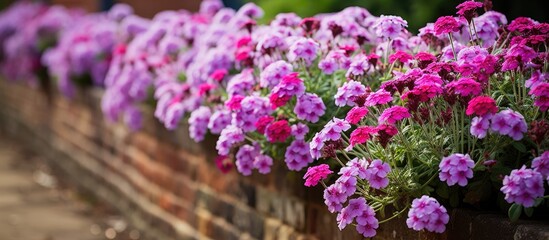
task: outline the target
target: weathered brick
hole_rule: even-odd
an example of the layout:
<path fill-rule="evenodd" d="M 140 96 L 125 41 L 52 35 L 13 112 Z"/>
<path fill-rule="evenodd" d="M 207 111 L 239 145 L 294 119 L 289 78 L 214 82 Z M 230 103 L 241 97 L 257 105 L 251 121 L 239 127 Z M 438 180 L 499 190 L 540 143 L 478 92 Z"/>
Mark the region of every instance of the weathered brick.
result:
<path fill-rule="evenodd" d="M 545 240 L 549 239 L 549 231 L 548 226 L 547 224 L 537 223 L 529 223 L 531 224 L 526 224 L 518 226 L 515 233 L 513 237 L 514 237 L 515 240 L 532 240 L 545 239 Z"/>
<path fill-rule="evenodd" d="M 284 217 L 284 200 L 281 195 L 274 192 L 269 191 L 264 188 L 257 188 L 257 209 L 261 212 L 266 214 L 269 216 L 282 220 Z"/>
<path fill-rule="evenodd" d="M 284 221 L 288 224 L 301 231 L 305 229 L 305 207 L 303 203 L 303 202 L 293 198 L 288 198 L 284 203 L 283 207 L 284 209 Z"/>
<path fill-rule="evenodd" d="M 484 215 L 478 215 L 473 218 L 472 231 L 472 235 L 471 239 L 475 240 L 488 239 L 509 239 L 513 236 L 517 226 L 509 221 L 503 216 L 483 214 Z"/>

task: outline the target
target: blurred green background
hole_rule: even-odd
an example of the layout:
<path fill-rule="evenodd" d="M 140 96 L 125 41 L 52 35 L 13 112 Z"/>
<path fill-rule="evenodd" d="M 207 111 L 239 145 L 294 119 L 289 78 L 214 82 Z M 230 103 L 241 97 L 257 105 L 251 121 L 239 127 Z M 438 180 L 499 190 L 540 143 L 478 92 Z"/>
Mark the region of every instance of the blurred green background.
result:
<path fill-rule="evenodd" d="M 349 6 L 359 6 L 364 7 L 370 11 L 373 15 L 399 15 L 409 22 L 409 30 L 415 33 L 428 22 L 434 22 L 437 17 L 445 15 L 454 15 L 456 11 L 455 7 L 464 0 L 223 0 L 225 5 L 236 9 L 248 2 L 254 2 L 260 6 L 265 10 L 265 18 L 261 19 L 265 23 L 269 22 L 276 14 L 284 12 L 294 12 L 303 17 L 308 17 L 320 13 L 337 12 Z M 539 21 L 545 22 L 549 22 L 549 0 L 493 0 L 494 10 L 504 13 L 510 21 L 519 16 L 527 16 Z M 117 0 L 96 0 L 101 5 L 101 9 L 105 10 Z M 14 1 L 15 0 L 0 0 L 0 10 Z M 27 0 L 34 1 L 53 2 L 53 0 Z M 174 2 L 181 1 L 200 1 L 198 0 L 173 0 Z M 76 2 L 84 0 L 72 0 L 69 2 Z"/>
<path fill-rule="evenodd" d="M 464 0 L 296 0 L 292 1 L 288 0 L 251 0 L 265 9 L 265 22 L 273 18 L 277 13 L 286 12 L 294 12 L 303 17 L 312 16 L 318 13 L 322 13 L 339 11 L 349 6 L 359 6 L 364 7 L 370 11 L 373 15 L 399 15 L 409 22 L 409 30 L 415 32 L 429 22 L 434 22 L 439 16 L 448 15 L 455 15 L 455 7 Z M 549 0 L 493 0 L 494 10 L 504 13 L 510 21 L 519 16 L 527 16 L 539 21 L 547 22 L 549 17 Z"/>

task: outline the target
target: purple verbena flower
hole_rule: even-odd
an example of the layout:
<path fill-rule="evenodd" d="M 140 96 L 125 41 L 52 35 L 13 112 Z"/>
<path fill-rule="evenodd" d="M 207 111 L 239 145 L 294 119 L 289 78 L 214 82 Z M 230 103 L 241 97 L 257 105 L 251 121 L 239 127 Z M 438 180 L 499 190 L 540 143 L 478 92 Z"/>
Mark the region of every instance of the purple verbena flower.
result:
<path fill-rule="evenodd" d="M 302 139 L 296 139 L 286 148 L 285 157 L 285 162 L 289 170 L 299 171 L 303 168 L 307 166 L 308 164 L 313 162 L 313 158 L 311 157 L 310 152 L 309 144 Z"/>
<path fill-rule="evenodd" d="M 228 155 L 232 147 L 236 144 L 241 142 L 245 140 L 244 132 L 238 127 L 234 125 L 230 125 L 221 131 L 221 132 L 216 144 L 216 148 L 218 152 L 219 155 Z"/>
<path fill-rule="evenodd" d="M 445 231 L 445 226 L 449 220 L 449 216 L 445 207 L 439 204 L 437 200 L 433 198 L 424 195 L 420 198 L 413 200 L 412 205 L 408 213 L 408 218 L 406 221 L 408 227 L 414 230 L 419 231 L 426 229 L 427 231 L 441 233 Z"/>
<path fill-rule="evenodd" d="M 505 200 L 509 203 L 516 203 L 521 205 L 525 207 L 531 207 L 534 205 L 535 199 L 539 197 L 543 197 L 544 191 L 543 183 L 544 181 L 542 174 L 536 171 L 531 169 L 527 169 L 525 165 L 522 168 L 513 170 L 511 171 L 510 175 L 504 177 L 503 182 L 503 186 L 500 190 L 505 194 Z"/>
<path fill-rule="evenodd" d="M 266 174 L 270 172 L 271 171 L 271 167 L 273 164 L 273 160 L 270 156 L 262 154 L 256 156 L 253 163 L 255 169 L 256 168 L 262 174 Z"/>
<path fill-rule="evenodd" d="M 539 156 L 533 159 L 532 164 L 532 168 L 536 171 L 543 175 L 545 178 L 549 177 L 549 150 L 547 151 L 546 151 Z"/>
<path fill-rule="evenodd" d="M 335 104 L 340 107 L 348 105 L 348 106 L 352 106 L 356 105 L 354 101 L 353 102 L 353 98 L 366 94 L 366 87 L 359 82 L 352 80 L 347 82 L 341 87 L 338 90 L 334 97 L 335 99 Z"/>
<path fill-rule="evenodd" d="M 260 154 L 260 150 L 258 145 L 244 145 L 242 146 L 241 146 L 236 154 L 236 160 L 235 164 L 237 168 L 237 169 L 242 175 L 246 176 L 251 175 L 252 171 L 254 168 L 254 164 L 255 160 Z"/>
<path fill-rule="evenodd" d="M 491 119 L 491 130 L 498 133 L 502 135 L 506 135 L 512 138 L 516 141 L 521 140 L 523 136 L 527 131 L 527 126 L 526 122 L 524 118 L 521 114 L 510 109 L 507 109 L 495 114 Z"/>
<path fill-rule="evenodd" d="M 368 238 L 374 237 L 376 234 L 376 230 L 379 226 L 379 223 L 377 218 L 375 218 L 375 213 L 374 209 L 370 206 L 366 204 L 365 210 L 357 216 L 356 219 L 357 224 L 356 229 L 357 231 L 365 237 Z"/>
<path fill-rule="evenodd" d="M 450 186 L 457 184 L 463 187 L 467 185 L 469 179 L 473 178 L 473 168 L 475 163 L 468 154 L 463 155 L 463 154 L 456 153 L 449 156 L 443 158 L 439 165 L 440 170 L 439 177 L 441 181 L 445 181 Z"/>
<path fill-rule="evenodd" d="M 262 87 L 266 87 L 270 88 L 276 86 L 282 79 L 282 78 L 291 73 L 293 69 L 292 65 L 282 60 L 280 60 L 270 64 L 264 69 L 263 70 L 260 75 L 260 86 Z"/>
<path fill-rule="evenodd" d="M 207 132 L 207 127 L 210 120 L 211 115 L 211 111 L 209 107 L 203 106 L 199 107 L 199 108 L 192 112 L 190 116 L 188 121 L 189 125 L 189 134 L 191 138 L 197 142 L 199 142 L 203 140 Z"/>
<path fill-rule="evenodd" d="M 295 106 L 294 111 L 296 114 L 298 119 L 308 121 L 312 123 L 316 123 L 320 117 L 324 115 L 326 108 L 321 98 L 316 95 L 317 94 L 311 93 L 306 93 L 297 98 L 297 102 Z"/>
<path fill-rule="evenodd" d="M 366 175 L 366 179 L 367 179 L 371 187 L 375 189 L 381 189 L 386 187 L 389 183 L 388 177 L 387 176 L 391 169 L 388 163 L 384 163 L 384 162 L 378 159 L 374 159 L 369 165 L 367 170 L 368 172 Z"/>
<path fill-rule="evenodd" d="M 294 138 L 297 139 L 303 140 L 305 136 L 309 131 L 309 129 L 307 125 L 302 123 L 298 123 L 296 124 L 291 126 L 291 133 Z"/>
<path fill-rule="evenodd" d="M 493 114 L 486 114 L 488 115 L 475 117 L 471 120 L 470 134 L 480 139 L 483 139 L 487 134 L 490 127 L 490 122 L 492 115 Z"/>
<path fill-rule="evenodd" d="M 214 134 L 219 134 L 223 129 L 229 125 L 230 125 L 232 118 L 231 112 L 229 110 L 223 109 L 224 110 L 219 110 L 215 112 L 212 114 L 208 124 L 208 129 L 210 129 L 210 132 Z"/>

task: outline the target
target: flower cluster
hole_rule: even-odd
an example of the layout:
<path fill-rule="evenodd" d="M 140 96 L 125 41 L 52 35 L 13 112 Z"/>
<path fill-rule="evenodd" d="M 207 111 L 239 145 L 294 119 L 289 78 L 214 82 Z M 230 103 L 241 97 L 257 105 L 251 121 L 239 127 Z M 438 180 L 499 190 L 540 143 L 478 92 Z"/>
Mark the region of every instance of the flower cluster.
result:
<path fill-rule="evenodd" d="M 544 180 L 542 174 L 536 170 L 539 170 L 539 167 L 535 170 L 527 169 L 525 165 L 520 169 L 516 169 L 512 171 L 509 176 L 505 176 L 503 180 L 503 186 L 501 190 L 505 195 L 505 200 L 510 203 L 516 203 L 521 205 L 525 207 L 530 207 L 534 206 L 535 199 L 543 196 L 544 190 L 543 184 Z"/>
<path fill-rule="evenodd" d="M 159 13 L 151 20 L 135 16 L 127 5 L 118 5 L 107 13 L 83 15 L 58 7 L 49 7 L 43 12 L 40 5 L 19 3 L 0 15 L 1 68 L 11 79 L 24 78 L 43 63 L 66 95 L 74 94 L 74 84 L 84 79 L 106 89 L 100 106 L 106 118 L 112 121 L 123 120 L 133 131 L 141 128 L 143 104 L 154 103 L 154 117 L 169 130 L 177 129 L 187 120 L 191 139 L 200 142 L 210 133 L 216 141 L 217 158 L 214 163 L 226 174 L 234 166 L 241 175 L 268 174 L 276 161 L 283 161 L 290 171 L 305 170 L 305 186 L 325 186 L 323 198 L 328 210 L 335 214 L 340 230 L 352 223 L 364 237 L 374 237 L 380 224 L 408 212 L 407 224 L 411 229 L 443 232 L 450 218 L 444 205 L 458 206 L 461 202 L 478 206 L 499 193 L 482 189 L 500 189 L 508 203 L 532 207 L 544 200 L 544 185 L 549 176 L 549 125 L 546 118 L 549 107 L 549 78 L 546 47 L 549 24 L 522 17 L 508 23 L 504 15 L 494 11 L 481 12 L 484 3 L 468 1 L 457 6 L 456 16 L 443 16 L 428 24 L 416 36 L 406 30 L 408 22 L 397 16 L 374 16 L 365 9 L 351 6 L 339 12 L 302 19 L 294 14 L 279 14 L 268 24 L 257 24 L 264 11 L 251 2 L 236 10 L 225 8 L 220 0 L 204 0 L 198 13 L 183 11 L 167 11 Z M 27 16 L 24 21 L 13 21 L 14 16 Z M 389 215 L 387 206 L 396 206 Z"/>
<path fill-rule="evenodd" d="M 439 177 L 441 181 L 446 181 L 449 186 L 455 185 L 456 183 L 462 187 L 467 185 L 469 179 L 473 177 L 473 169 L 475 162 L 467 155 L 457 153 L 443 158 L 439 165 L 440 171 Z"/>
<path fill-rule="evenodd" d="M 46 67 L 41 61 L 45 51 L 55 46 L 59 40 L 64 35 L 64 31 L 71 27 L 73 23 L 81 20 L 83 14 L 81 10 L 77 9 L 70 9 L 60 6 L 46 6 L 38 3 L 22 2 L 18 2 L 8 9 L 1 13 L 0 20 L 0 45 L 0 67 L 1 73 L 9 79 L 19 81 L 24 81 L 32 85 L 36 85 L 41 82 L 49 81 Z"/>
<path fill-rule="evenodd" d="M 433 232 L 441 233 L 445 231 L 445 226 L 449 220 L 449 216 L 445 207 L 443 206 L 435 199 L 424 195 L 420 198 L 413 200 L 410 211 L 408 213 L 408 217 L 406 221 L 407 225 L 414 230 L 419 231 L 424 229 L 428 231 Z"/>
<path fill-rule="evenodd" d="M 64 31 L 59 40 L 58 45 L 46 51 L 42 59 L 43 62 L 50 72 L 50 75 L 56 79 L 60 89 L 65 95 L 71 97 L 74 93 L 74 84 L 92 84 L 98 86 L 103 86 L 105 77 L 108 70 L 114 47 L 123 40 L 118 38 L 119 21 L 130 15 L 134 11 L 127 5 L 117 5 L 112 8 L 110 13 L 100 13 L 87 15 L 79 19 Z"/>

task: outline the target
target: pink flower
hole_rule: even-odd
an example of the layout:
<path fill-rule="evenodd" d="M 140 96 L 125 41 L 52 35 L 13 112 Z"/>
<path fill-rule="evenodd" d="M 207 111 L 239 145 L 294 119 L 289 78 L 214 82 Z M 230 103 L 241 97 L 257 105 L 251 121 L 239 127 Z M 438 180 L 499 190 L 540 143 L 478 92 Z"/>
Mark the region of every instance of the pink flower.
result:
<path fill-rule="evenodd" d="M 368 109 L 365 107 L 361 107 L 355 106 L 348 112 L 345 120 L 350 123 L 352 124 L 356 124 L 362 120 L 364 116 L 366 116 L 368 113 Z"/>
<path fill-rule="evenodd" d="M 350 138 L 350 146 L 348 146 L 352 149 L 355 145 L 360 144 L 366 143 L 366 142 L 372 137 L 370 136 L 376 132 L 374 127 L 366 126 L 361 126 L 356 129 L 351 133 Z"/>
<path fill-rule="evenodd" d="M 275 119 L 274 117 L 270 116 L 261 116 L 255 124 L 256 128 L 256 131 L 261 134 L 264 134 L 266 129 L 268 125 L 272 123 Z"/>
<path fill-rule="evenodd" d="M 381 125 L 383 123 L 394 124 L 398 121 L 399 121 L 403 119 L 408 118 L 411 116 L 409 112 L 405 107 L 397 106 L 393 106 L 389 108 L 383 111 L 383 112 L 378 119 L 378 121 Z"/>
<path fill-rule="evenodd" d="M 278 95 L 279 97 L 292 96 L 301 96 L 305 91 L 305 87 L 303 83 L 303 80 L 298 77 L 298 73 L 297 74 L 296 72 L 285 75 L 279 83 L 274 87 L 272 91 L 273 95 Z"/>
<path fill-rule="evenodd" d="M 199 85 L 199 90 L 198 95 L 201 96 L 202 96 L 208 93 L 212 90 L 216 88 L 216 85 L 211 84 L 207 83 L 206 83 Z"/>
<path fill-rule="evenodd" d="M 466 18 L 469 22 L 477 15 L 476 13 L 476 9 L 483 7 L 483 3 L 479 2 L 476 2 L 472 0 L 470 1 L 466 1 L 460 4 L 455 8 L 458 9 L 457 14 L 462 17 Z"/>
<path fill-rule="evenodd" d="M 541 111 L 547 111 L 549 108 L 549 82 L 541 82 L 543 83 L 538 83 L 536 84 L 530 89 L 529 94 L 536 99 L 535 100 L 534 105 L 539 107 Z"/>
<path fill-rule="evenodd" d="M 210 74 L 210 78 L 218 82 L 221 82 L 225 77 L 228 73 L 229 72 L 225 69 L 218 69 L 216 70 Z"/>
<path fill-rule="evenodd" d="M 421 198 L 413 200 L 412 205 L 408 213 L 408 218 L 406 221 L 408 227 L 414 230 L 419 231 L 426 229 L 427 231 L 441 233 L 445 231 L 445 226 L 449 220 L 449 216 L 445 207 L 439 204 L 437 200 L 433 198 L 423 195 Z"/>
<path fill-rule="evenodd" d="M 371 93 L 370 93 L 366 99 L 365 106 L 372 106 L 385 104 L 391 102 L 393 99 L 391 93 L 385 90 L 385 89 L 381 89 L 375 92 Z"/>
<path fill-rule="evenodd" d="M 412 55 L 409 54 L 403 51 L 397 51 L 389 57 L 389 63 L 395 63 L 393 62 L 398 61 L 402 64 L 404 64 L 413 59 Z"/>
<path fill-rule="evenodd" d="M 474 96 L 478 95 L 482 93 L 482 85 L 471 78 L 460 78 L 459 80 L 455 81 L 452 82 L 446 85 L 446 87 L 452 90 L 457 94 L 463 97 L 470 96 Z"/>
<path fill-rule="evenodd" d="M 280 96 L 280 95 L 276 93 L 272 93 L 269 97 L 272 109 L 275 109 L 282 106 L 286 105 L 286 103 L 290 100 L 292 96 L 290 95 Z"/>
<path fill-rule="evenodd" d="M 332 184 L 325 189 L 324 192 L 323 196 L 325 200 L 324 202 L 327 206 L 329 211 L 333 213 L 335 212 L 339 212 L 342 208 L 342 203 L 346 201 L 347 197 L 346 196 L 343 188 L 341 184 Z M 319 181 L 314 181 L 317 182 Z"/>
<path fill-rule="evenodd" d="M 230 110 L 239 110 L 241 107 L 241 103 L 244 98 L 244 96 L 238 95 L 234 95 L 228 99 L 225 103 L 225 106 Z"/>
<path fill-rule="evenodd" d="M 538 172 L 531 169 L 527 169 L 525 165 L 520 169 L 516 169 L 511 171 L 510 175 L 504 177 L 503 186 L 500 190 L 505 194 L 505 200 L 509 203 L 516 203 L 521 205 L 525 207 L 532 207 L 534 204 L 536 198 L 543 196 L 544 192 L 543 182 L 544 180 L 542 174 Z"/>
<path fill-rule="evenodd" d="M 280 120 L 275 122 L 268 125 L 266 129 L 265 134 L 269 142 L 273 143 L 276 142 L 285 142 L 288 137 L 289 137 L 291 133 L 291 129 L 289 125 L 287 120 Z"/>
<path fill-rule="evenodd" d="M 428 67 L 429 65 L 430 64 L 437 61 L 437 58 L 433 55 L 429 53 L 425 52 L 420 52 L 416 54 L 415 58 L 417 61 L 418 67 L 422 69 L 424 69 Z"/>
<path fill-rule="evenodd" d="M 459 23 L 454 17 L 450 16 L 443 16 L 438 18 L 434 24 L 434 30 L 436 34 L 436 35 L 447 34 L 455 32 L 458 32 L 460 29 L 460 25 Z"/>
<path fill-rule="evenodd" d="M 219 110 L 213 113 L 208 124 L 208 130 L 209 128 L 211 133 L 218 134 L 231 123 L 232 117 L 231 113 L 229 110 L 223 109 L 225 110 Z"/>
<path fill-rule="evenodd" d="M 218 169 L 223 173 L 227 173 L 233 168 L 233 164 L 230 158 L 227 156 L 219 155 L 221 156 L 216 157 L 215 162 Z"/>
<path fill-rule="evenodd" d="M 407 92 L 401 97 L 404 99 L 408 99 L 414 101 L 426 102 L 444 92 L 440 84 L 433 82 L 425 82 L 425 83 L 417 85 L 413 88 L 413 90 Z"/>
<path fill-rule="evenodd" d="M 322 157 L 322 150 L 325 146 L 325 142 L 330 141 L 338 141 L 341 137 L 341 133 L 350 129 L 351 125 L 346 121 L 338 118 L 334 118 L 327 123 L 321 131 L 316 133 L 310 143 L 310 150 L 311 156 L 315 159 Z"/>
<path fill-rule="evenodd" d="M 477 96 L 469 101 L 466 111 L 466 114 L 469 115 L 483 116 L 487 114 L 492 113 L 492 114 L 497 113 L 498 109 L 495 100 L 488 96 Z"/>
<path fill-rule="evenodd" d="M 334 73 L 335 71 L 339 69 L 339 68 L 338 64 L 336 60 L 332 58 L 328 58 L 321 60 L 318 65 L 318 68 L 321 69 L 324 74 L 330 75 Z"/>
<path fill-rule="evenodd" d="M 472 170 L 475 164 L 468 154 L 462 154 L 457 153 L 443 158 L 439 165 L 440 170 L 439 177 L 441 181 L 445 181 L 450 186 L 454 186 L 457 182 L 461 187 L 466 186 L 468 181 L 467 179 L 471 179 L 473 176 L 473 172 Z"/>
<path fill-rule="evenodd" d="M 313 167 L 309 167 L 306 173 L 303 178 L 303 179 L 307 180 L 306 181 L 304 185 L 309 187 L 317 185 L 319 181 L 320 181 L 326 178 L 329 174 L 334 173 L 328 168 L 330 167 L 326 164 L 322 164 Z"/>
<path fill-rule="evenodd" d="M 377 135 L 378 133 L 377 139 L 380 144 L 384 147 L 386 147 L 389 142 L 392 138 L 394 135 L 398 134 L 398 130 L 395 126 L 386 124 L 382 124 L 376 127 L 376 129 Z"/>
<path fill-rule="evenodd" d="M 515 70 L 520 67 L 523 68 L 524 64 L 529 62 L 537 56 L 537 54 L 535 50 L 525 45 L 521 44 L 512 45 L 505 55 L 501 70 L 504 71 Z"/>

